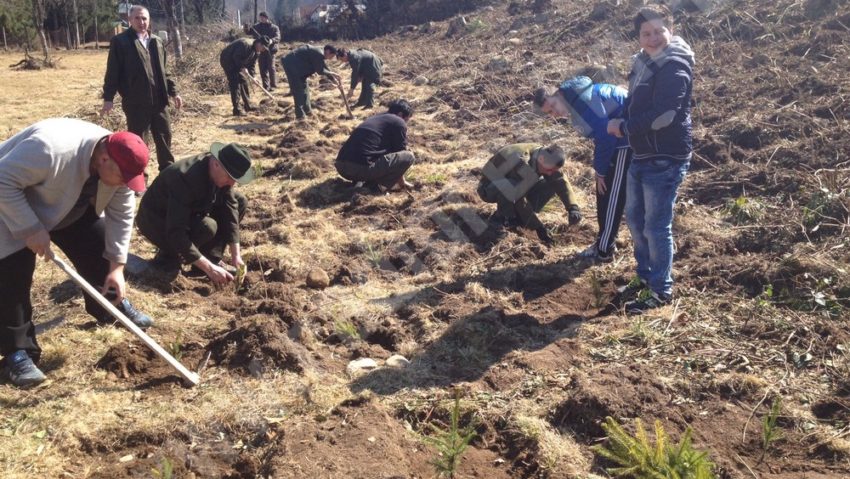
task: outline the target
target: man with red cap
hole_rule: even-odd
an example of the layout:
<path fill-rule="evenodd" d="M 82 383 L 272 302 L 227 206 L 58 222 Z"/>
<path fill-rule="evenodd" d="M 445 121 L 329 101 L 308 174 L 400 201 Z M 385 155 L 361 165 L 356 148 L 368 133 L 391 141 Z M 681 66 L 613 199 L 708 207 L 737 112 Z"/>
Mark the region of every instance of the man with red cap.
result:
<path fill-rule="evenodd" d="M 36 366 L 42 351 L 37 344 L 30 297 L 36 255 L 52 258 L 51 241 L 59 247 L 88 282 L 115 296 L 114 302 L 119 310 L 141 328 L 152 325 L 151 319 L 134 308 L 126 298 L 126 288 L 123 270 L 127 260 L 135 207 L 134 192 L 144 192 L 145 184 L 143 173 L 149 159 L 149 151 L 142 139 L 131 132 L 113 133 L 94 124 L 77 119 L 55 118 L 35 123 L 0 144 L 0 293 L 0 354 L 3 358 L 4 371 L 13 384 L 22 387 L 32 386 L 45 380 L 44 375 Z M 108 322 L 111 317 L 94 299 L 85 295 L 85 310 L 100 322 Z"/>

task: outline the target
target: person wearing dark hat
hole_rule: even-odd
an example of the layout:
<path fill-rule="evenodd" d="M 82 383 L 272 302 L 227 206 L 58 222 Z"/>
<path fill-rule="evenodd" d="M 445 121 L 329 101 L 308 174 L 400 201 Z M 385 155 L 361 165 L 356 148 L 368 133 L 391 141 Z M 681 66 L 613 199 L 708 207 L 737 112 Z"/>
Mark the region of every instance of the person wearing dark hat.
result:
<path fill-rule="evenodd" d="M 268 37 L 263 36 L 255 39 L 243 38 L 235 40 L 223 49 L 220 55 L 220 63 L 227 77 L 233 110 L 232 115 L 237 116 L 243 116 L 245 111 L 250 111 L 254 109 L 250 104 L 250 92 L 246 75 L 250 74 L 253 78 L 255 74 L 255 66 L 257 59 L 262 53 L 267 52 L 270 42 Z M 239 106 L 240 97 L 244 106 L 244 112 Z"/>
<path fill-rule="evenodd" d="M 309 88 L 307 82 L 307 78 L 317 73 L 327 77 L 337 85 L 341 80 L 341 76 L 328 69 L 326 61 L 336 57 L 337 49 L 332 45 L 326 45 L 324 49 L 310 45 L 302 45 L 284 56 L 281 60 L 294 102 L 296 119 L 302 119 L 307 115 L 311 115 L 312 111 Z"/>
<path fill-rule="evenodd" d="M 51 241 L 59 247 L 86 281 L 105 292 L 114 292 L 116 307 L 138 326 L 144 328 L 151 326 L 151 319 L 134 308 L 128 300 L 123 270 L 127 260 L 135 208 L 134 192 L 142 192 L 145 188 L 144 170 L 149 160 L 148 148 L 139 136 L 130 132 L 113 133 L 94 124 L 77 119 L 55 118 L 35 123 L 0 144 L 0 293 L 0 353 L 3 357 L 4 373 L 16 386 L 27 387 L 41 382 L 46 378 L 37 366 L 41 353 L 32 319 L 33 307 L 30 298 L 36 255 L 52 259 Z M 111 315 L 92 298 L 85 294 L 85 310 L 100 322 L 111 322 Z"/>
<path fill-rule="evenodd" d="M 570 184 L 560 171 L 566 161 L 563 149 L 557 145 L 543 146 L 531 143 L 522 143 L 504 146 L 491 157 L 481 171 L 482 176 L 477 189 L 478 196 L 486 203 L 497 203 L 497 209 L 491 219 L 503 225 L 514 225 L 532 229 L 536 232 L 540 240 L 547 244 L 551 244 L 552 240 L 547 229 L 536 215 L 549 201 L 554 195 L 558 196 L 567 210 L 568 221 L 570 225 L 578 224 L 582 217 Z"/>
<path fill-rule="evenodd" d="M 254 170 L 247 150 L 236 144 L 213 143 L 209 151 L 177 162 L 162 172 L 151 184 L 142 199 L 136 221 L 139 232 L 160 249 L 153 261 L 155 267 L 172 273 L 179 270 L 181 261 L 192 265 L 204 273 L 218 286 L 234 279 L 223 259 L 225 246 L 229 247 L 229 265 L 237 268 L 243 264 L 239 244 L 240 222 L 246 213 L 247 199 L 233 188 L 236 184 L 247 184 L 254 179 Z"/>
<path fill-rule="evenodd" d="M 601 83 L 594 84 L 587 76 L 578 76 L 566 80 L 556 89 L 541 88 L 535 91 L 534 104 L 537 110 L 554 118 L 570 118 L 574 128 L 582 136 L 593 140 L 594 145 L 593 166 L 596 176 L 596 191 L 597 219 L 599 230 L 596 240 L 586 249 L 579 253 L 579 257 L 604 262 L 612 261 L 617 236 L 621 222 L 626 201 L 626 179 L 632 155 L 627 139 L 609 134 L 607 130 L 608 121 L 621 115 L 628 91 L 618 86 Z"/>
<path fill-rule="evenodd" d="M 344 178 L 356 183 L 362 182 L 375 187 L 407 189 L 413 186 L 404 179 L 404 174 L 415 162 L 415 155 L 407 149 L 407 123 L 413 114 L 413 107 L 405 100 L 395 100 L 390 104 L 387 112 L 370 117 L 356 127 L 339 151 L 335 164 L 337 172 Z"/>
<path fill-rule="evenodd" d="M 341 48 L 337 50 L 337 59 L 350 65 L 351 69 L 351 79 L 348 97 L 350 102 L 358 82 L 361 84 L 361 92 L 357 102 L 352 107 L 360 106 L 364 108 L 372 108 L 374 105 L 374 93 L 376 85 L 380 84 L 383 70 L 383 64 L 381 59 L 374 53 L 368 50 L 362 48 L 351 50 Z"/>
<path fill-rule="evenodd" d="M 269 43 L 268 50 L 260 54 L 258 62 L 259 66 L 260 75 L 263 87 L 270 91 L 274 91 L 277 85 L 276 80 L 276 76 L 275 55 L 278 50 L 278 44 L 281 38 L 279 27 L 271 22 L 267 12 L 260 12 L 258 16 L 260 21 L 254 25 L 251 30 L 251 35 L 256 39 L 263 37 L 269 38 Z"/>

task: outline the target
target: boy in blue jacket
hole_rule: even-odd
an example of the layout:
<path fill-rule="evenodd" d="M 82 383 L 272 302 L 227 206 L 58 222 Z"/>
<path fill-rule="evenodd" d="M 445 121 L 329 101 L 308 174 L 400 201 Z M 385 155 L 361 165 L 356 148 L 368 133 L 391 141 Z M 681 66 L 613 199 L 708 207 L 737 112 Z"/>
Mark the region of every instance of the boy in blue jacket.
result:
<path fill-rule="evenodd" d="M 578 76 L 564 81 L 558 89 L 550 90 L 542 88 L 535 92 L 534 105 L 538 110 L 555 118 L 570 118 L 573 126 L 582 136 L 594 140 L 594 154 L 593 165 L 596 175 L 597 218 L 599 231 L 596 241 L 580 254 L 581 257 L 607 262 L 613 259 L 614 245 L 618 232 L 626 200 L 626 175 L 631 159 L 631 151 L 625 138 L 619 138 L 608 133 L 607 126 L 610 119 L 621 115 L 627 92 L 623 88 L 608 84 L 594 84 L 587 76 Z"/>
<path fill-rule="evenodd" d="M 622 118 L 611 120 L 608 124 L 608 131 L 615 136 L 627 138 L 634 155 L 628 177 L 626 219 L 632 235 L 637 266 L 637 278 L 624 293 L 628 294 L 640 292 L 635 300 L 626 303 L 626 312 L 636 314 L 670 303 L 672 299 L 672 274 L 673 246 L 672 228 L 673 210 L 678 188 L 688 169 L 692 153 L 691 119 L 690 112 L 694 58 L 692 49 L 682 38 L 672 35 L 671 12 L 661 5 L 641 8 L 634 18 L 634 26 L 642 51 L 633 57 L 633 64 L 629 79 L 629 96 Z"/>

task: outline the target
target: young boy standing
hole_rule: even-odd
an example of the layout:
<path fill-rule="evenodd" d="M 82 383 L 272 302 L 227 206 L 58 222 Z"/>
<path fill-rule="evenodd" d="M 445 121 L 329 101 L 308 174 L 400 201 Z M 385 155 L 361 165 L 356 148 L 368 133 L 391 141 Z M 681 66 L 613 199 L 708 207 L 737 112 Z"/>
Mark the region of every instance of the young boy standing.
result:
<path fill-rule="evenodd" d="M 627 137 L 633 152 L 633 160 L 629 171 L 627 185 L 626 220 L 633 238 L 639 284 L 633 284 L 625 293 L 633 293 L 642 290 L 635 300 L 625 304 L 628 314 L 637 314 L 670 303 L 672 299 L 672 277 L 673 243 L 672 230 L 673 208 L 678 189 L 688 170 L 692 153 L 692 142 L 690 108 L 694 59 L 693 51 L 683 39 L 672 34 L 672 23 L 670 11 L 662 6 L 643 7 L 634 18 L 634 28 L 639 37 L 641 52 L 634 56 L 632 69 L 629 78 L 629 95 L 622 118 L 611 120 L 608 124 L 608 132 L 619 137 Z"/>
<path fill-rule="evenodd" d="M 631 151 L 625 138 L 619 138 L 607 132 L 608 121 L 621 115 L 627 92 L 622 87 L 606 84 L 594 84 L 586 75 L 565 80 L 557 90 L 538 89 L 535 93 L 534 103 L 538 110 L 555 118 L 570 117 L 573 127 L 584 137 L 592 139 L 594 143 L 594 154 L 593 165 L 596 175 L 597 218 L 599 231 L 596 241 L 580 254 L 581 257 L 606 262 L 613 260 L 614 245 L 618 232 L 625 204 L 626 173 L 631 159 Z"/>

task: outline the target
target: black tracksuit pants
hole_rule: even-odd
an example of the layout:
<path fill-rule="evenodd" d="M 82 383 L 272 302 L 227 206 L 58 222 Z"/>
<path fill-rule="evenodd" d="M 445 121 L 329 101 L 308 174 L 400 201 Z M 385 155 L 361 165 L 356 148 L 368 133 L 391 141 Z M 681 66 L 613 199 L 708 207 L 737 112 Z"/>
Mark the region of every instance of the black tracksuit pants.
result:
<path fill-rule="evenodd" d="M 25 350 L 32 359 L 37 362 L 41 354 L 41 350 L 37 343 L 34 325 L 32 319 L 31 287 L 35 266 L 36 256 L 29 248 L 24 248 L 0 260 L 0 353 L 4 358 L 19 350 Z M 103 257 L 105 247 L 104 236 L 104 220 L 95 214 L 93 207 L 89 207 L 80 219 L 63 229 L 49 232 L 51 240 L 70 260 L 77 272 L 94 287 L 99 290 L 109 270 L 109 261 Z M 107 312 L 92 298 L 84 293 L 86 312 L 98 319 L 107 317 Z"/>
<path fill-rule="evenodd" d="M 626 184 L 628 168 L 631 162 L 632 151 L 629 147 L 617 149 L 612 157 L 609 171 L 605 178 L 606 194 L 600 194 L 598 190 L 596 195 L 597 213 L 597 220 L 599 228 L 599 233 L 597 239 L 597 251 L 605 257 L 611 254 L 620 227 L 626 200 Z"/>

